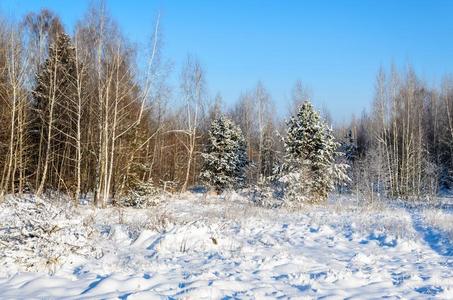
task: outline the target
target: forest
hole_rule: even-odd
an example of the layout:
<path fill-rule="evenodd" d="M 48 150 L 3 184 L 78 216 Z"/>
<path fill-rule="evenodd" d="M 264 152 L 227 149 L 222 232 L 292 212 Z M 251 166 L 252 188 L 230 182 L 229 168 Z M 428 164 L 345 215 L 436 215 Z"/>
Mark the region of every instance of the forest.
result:
<path fill-rule="evenodd" d="M 212 161 L 212 123 L 222 116 L 232 125 L 217 125 L 238 127 L 241 137 L 243 168 L 241 176 L 242 186 L 263 188 L 274 184 L 277 170 L 288 161 L 289 116 L 296 116 L 300 107 L 312 100 L 303 82 L 295 81 L 288 115 L 275 115 L 275 103 L 281 99 L 273 99 L 262 82 L 250 87 L 232 105 L 225 105 L 221 95 L 209 95 L 206 88 L 208 80 L 203 64 L 194 55 L 188 55 L 182 70 L 173 70 L 170 59 L 162 51 L 161 19 L 158 15 L 147 50 L 139 49 L 121 33 L 120 29 L 103 6 L 92 6 L 74 28 L 65 29 L 59 17 L 48 9 L 28 14 L 16 23 L 2 16 L 0 31 L 0 196 L 11 194 L 61 192 L 76 200 L 91 195 L 98 206 L 135 194 L 162 191 L 175 193 L 206 184 L 206 161 Z M 323 131 L 332 136 L 331 151 L 327 164 L 341 167 L 345 180 L 331 179 L 329 185 L 338 192 L 359 194 L 368 199 L 379 197 L 411 199 L 434 196 L 451 188 L 453 165 L 453 78 L 446 75 L 440 86 L 428 86 L 409 65 L 402 70 L 392 66 L 377 71 L 374 95 L 370 108 L 346 123 L 333 124 L 329 112 L 314 112 Z M 171 86 L 168 79 L 172 71 L 179 74 L 178 86 Z M 310 143 L 314 133 L 309 130 L 301 134 Z M 303 176 L 316 176 L 312 170 Z"/>

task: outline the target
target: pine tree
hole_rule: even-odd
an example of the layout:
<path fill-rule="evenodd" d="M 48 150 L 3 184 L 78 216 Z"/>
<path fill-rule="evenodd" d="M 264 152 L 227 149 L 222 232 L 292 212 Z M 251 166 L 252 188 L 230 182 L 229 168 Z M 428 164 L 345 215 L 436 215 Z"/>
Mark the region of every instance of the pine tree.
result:
<path fill-rule="evenodd" d="M 288 122 L 287 134 L 284 140 L 285 148 L 285 162 L 282 170 L 284 175 L 281 180 L 287 185 L 287 193 L 288 199 L 302 201 L 308 200 L 312 201 L 325 200 L 329 192 L 333 189 L 336 173 L 341 172 L 334 164 L 335 156 L 338 145 L 335 141 L 332 131 L 320 117 L 319 113 L 315 111 L 311 103 L 307 101 L 300 106 L 297 115 L 292 117 Z"/>
<path fill-rule="evenodd" d="M 201 179 L 212 187 L 218 192 L 220 192 L 226 189 L 241 187 L 245 181 L 245 173 L 248 162 L 246 147 L 246 143 L 242 133 L 241 129 L 225 116 L 222 115 L 212 121 L 209 133 L 209 140 L 206 153 L 203 154 L 204 162 L 203 170 L 201 174 Z"/>

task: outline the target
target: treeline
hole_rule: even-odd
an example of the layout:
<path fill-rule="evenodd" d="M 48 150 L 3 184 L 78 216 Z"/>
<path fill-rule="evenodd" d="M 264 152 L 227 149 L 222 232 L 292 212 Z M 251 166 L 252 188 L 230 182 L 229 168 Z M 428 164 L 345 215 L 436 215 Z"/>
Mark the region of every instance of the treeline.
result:
<path fill-rule="evenodd" d="M 353 119 L 350 125 L 344 127 L 340 130 L 346 138 L 344 142 L 344 149 L 349 149 L 349 157 L 352 167 L 350 171 L 353 179 L 353 189 L 359 190 L 373 197 L 377 195 L 385 195 L 391 197 L 413 198 L 425 195 L 435 195 L 441 190 L 447 191 L 452 188 L 453 154 L 453 80 L 449 77 L 444 78 L 440 88 L 430 87 L 417 76 L 412 68 L 408 67 L 406 71 L 400 72 L 393 65 L 389 73 L 381 69 L 378 73 L 375 86 L 375 95 L 370 112 L 364 112 L 360 118 Z"/>
<path fill-rule="evenodd" d="M 206 74 L 198 60 L 189 56 L 180 73 L 179 86 L 173 88 L 167 80 L 172 68 L 161 51 L 160 17 L 157 17 L 147 51 L 142 51 L 124 37 L 115 21 L 111 19 L 103 6 L 92 6 L 71 32 L 66 31 L 58 16 L 47 10 L 26 15 L 21 22 L 15 23 L 3 18 L 0 33 L 0 194 L 33 192 L 39 195 L 47 191 L 61 191 L 77 199 L 91 193 L 97 205 L 105 205 L 108 199 L 117 199 L 145 185 L 151 185 L 171 192 L 182 191 L 201 183 L 204 162 L 203 155 L 209 147 L 211 123 L 221 114 L 225 114 L 239 127 L 244 138 L 248 161 L 244 176 L 244 185 L 268 182 L 285 160 L 285 122 L 276 116 L 273 101 L 263 84 L 259 83 L 252 89 L 244 93 L 232 107 L 225 108 L 220 95 L 212 97 L 208 94 Z M 447 79 L 440 90 L 428 87 L 410 71 L 403 75 L 392 69 L 390 77 L 379 72 L 373 110 L 345 126 L 335 128 L 335 134 L 341 145 L 339 149 L 345 156 L 335 158 L 351 166 L 348 172 L 353 180 L 340 190 L 400 197 L 435 193 L 439 187 L 450 188 L 453 163 L 453 83 Z M 297 108 L 308 98 L 301 83 L 295 83 L 290 114 L 297 114 Z"/>
<path fill-rule="evenodd" d="M 147 182 L 169 191 L 185 191 L 188 187 L 198 183 L 202 164 L 201 154 L 208 138 L 208 129 L 213 118 L 222 108 L 220 95 L 212 99 L 207 93 L 205 73 L 197 59 L 189 56 L 180 73 L 179 87 L 171 88 L 167 81 L 171 65 L 161 54 L 160 18 L 157 17 L 148 49 L 144 53 L 124 37 L 116 24 L 101 6 L 92 6 L 81 21 L 76 25 L 72 34 L 66 31 L 59 17 L 49 10 L 27 14 L 19 24 L 3 18 L 0 28 L 0 160 L 1 171 L 0 194 L 33 192 L 39 195 L 47 191 L 60 191 L 72 195 L 75 200 L 91 192 L 97 204 L 104 205 L 109 198 L 119 198 Z M 258 180 L 261 174 L 269 174 L 276 155 L 274 147 L 275 128 L 269 95 L 261 84 L 256 89 L 244 95 L 230 113 L 242 128 L 247 140 L 247 156 L 256 163 L 246 171 L 248 183 Z"/>
<path fill-rule="evenodd" d="M 31 191 L 39 195 L 50 189 L 65 192 L 77 199 L 83 194 L 92 192 L 97 204 L 103 205 L 110 196 L 127 192 L 136 181 L 149 181 L 156 167 L 155 160 L 160 155 L 155 155 L 159 141 L 156 137 L 162 126 L 162 111 L 158 105 L 167 95 L 163 80 L 165 74 L 160 57 L 159 34 L 159 19 L 156 23 L 155 33 L 152 37 L 147 64 L 143 71 L 137 67 L 136 49 L 123 37 L 114 21 L 100 7 L 90 9 L 84 18 L 77 24 L 72 37 L 65 30 L 58 16 L 47 10 L 29 14 L 18 25 L 3 19 L 0 29 L 0 96 L 1 133 L 0 138 L 1 194 Z"/>

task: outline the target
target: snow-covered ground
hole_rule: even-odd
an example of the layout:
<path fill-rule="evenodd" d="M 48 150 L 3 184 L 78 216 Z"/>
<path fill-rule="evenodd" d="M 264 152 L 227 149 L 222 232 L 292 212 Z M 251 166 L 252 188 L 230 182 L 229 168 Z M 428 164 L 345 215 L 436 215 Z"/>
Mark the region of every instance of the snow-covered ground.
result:
<path fill-rule="evenodd" d="M 0 299 L 55 299 L 297 299 L 312 298 L 335 299 L 364 299 L 386 297 L 393 299 L 423 299 L 428 298 L 453 299 L 453 211 L 451 203 L 427 206 L 377 203 L 364 205 L 356 200 L 338 197 L 321 206 L 308 205 L 297 211 L 256 207 L 238 194 L 221 197 L 205 197 L 200 194 L 188 194 L 166 200 L 159 206 L 148 209 L 96 209 L 86 204 L 75 209 L 63 204 L 50 204 L 32 197 L 20 199 L 9 198 L 0 205 Z"/>

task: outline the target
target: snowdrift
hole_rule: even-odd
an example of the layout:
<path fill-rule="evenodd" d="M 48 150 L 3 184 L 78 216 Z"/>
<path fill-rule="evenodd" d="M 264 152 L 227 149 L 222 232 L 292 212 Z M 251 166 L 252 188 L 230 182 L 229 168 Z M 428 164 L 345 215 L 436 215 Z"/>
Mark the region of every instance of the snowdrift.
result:
<path fill-rule="evenodd" d="M 443 299 L 453 299 L 453 248 L 451 229 L 445 222 L 452 219 L 451 205 L 431 206 L 388 204 L 382 202 L 366 205 L 355 200 L 342 197 L 333 198 L 325 205 L 307 205 L 296 211 L 285 209 L 268 209 L 255 206 L 248 199 L 236 194 L 226 196 L 208 196 L 188 193 L 179 197 L 169 198 L 157 206 L 149 209 L 117 208 L 96 209 L 89 205 L 73 207 L 65 201 L 38 199 L 32 196 L 19 198 L 9 197 L 0 205 L 0 298 L 55 299 L 236 299 L 344 298 L 359 299 L 383 297 L 421 298 L 432 297 Z"/>

